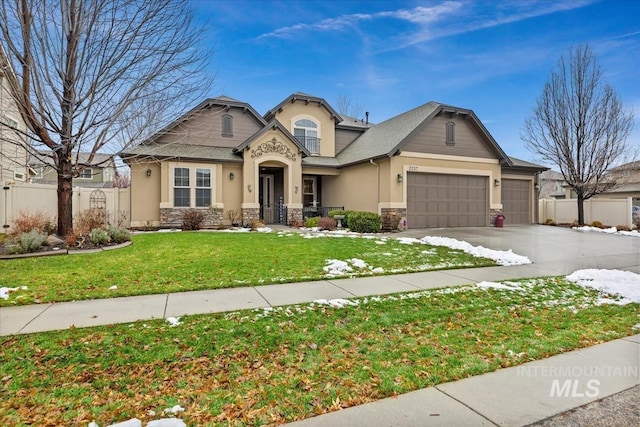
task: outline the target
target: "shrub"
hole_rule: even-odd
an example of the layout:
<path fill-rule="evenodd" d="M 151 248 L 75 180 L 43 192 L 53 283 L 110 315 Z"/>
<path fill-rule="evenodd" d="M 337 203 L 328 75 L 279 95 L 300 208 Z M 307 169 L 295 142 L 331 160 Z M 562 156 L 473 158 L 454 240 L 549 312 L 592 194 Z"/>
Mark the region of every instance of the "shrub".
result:
<path fill-rule="evenodd" d="M 553 219 L 551 218 L 547 218 L 545 222 L 546 225 L 555 225 L 555 223 Z"/>
<path fill-rule="evenodd" d="M 299 228 L 304 226 L 304 222 L 300 220 L 293 220 L 289 225 L 290 227 Z"/>
<path fill-rule="evenodd" d="M 580 223 L 576 220 L 574 220 L 570 225 L 571 228 L 578 227 L 580 227 Z"/>
<path fill-rule="evenodd" d="M 265 222 L 259 219 L 253 219 L 249 221 L 249 226 L 251 230 L 256 230 L 259 228 L 264 228 L 265 226 Z"/>
<path fill-rule="evenodd" d="M 380 215 L 374 213 L 368 212 L 359 212 L 349 212 L 346 218 L 348 222 L 348 228 L 352 231 L 362 233 L 375 233 L 380 231 L 381 225 L 381 219 Z"/>
<path fill-rule="evenodd" d="M 227 217 L 231 223 L 232 226 L 237 226 L 239 223 L 240 225 L 241 217 L 240 211 L 231 209 L 230 209 L 228 210 L 227 211 Z"/>
<path fill-rule="evenodd" d="M 600 229 L 604 228 L 602 222 L 598 221 L 593 221 L 591 225 L 593 227 L 600 228 Z"/>
<path fill-rule="evenodd" d="M 69 247 L 74 247 L 78 246 L 78 242 L 80 241 L 81 237 L 79 233 L 75 230 L 71 230 L 65 237 L 65 244 Z"/>
<path fill-rule="evenodd" d="M 122 243 L 131 240 L 131 236 L 128 230 L 121 227 L 110 226 L 107 231 L 111 241 L 117 243 Z"/>
<path fill-rule="evenodd" d="M 81 212 L 76 219 L 75 229 L 79 235 L 88 235 L 93 229 L 98 228 L 104 228 L 107 222 L 107 212 L 103 209 L 94 208 L 92 209 L 88 209 Z"/>
<path fill-rule="evenodd" d="M 629 226 L 623 225 L 617 225 L 616 228 L 619 231 L 631 231 L 631 228 Z"/>
<path fill-rule="evenodd" d="M 91 230 L 90 235 L 90 241 L 95 245 L 103 245 L 109 243 L 110 239 L 109 234 L 104 229 L 100 228 L 95 228 Z"/>
<path fill-rule="evenodd" d="M 40 249 L 45 241 L 47 236 L 38 232 L 38 231 L 34 229 L 26 233 L 23 233 L 20 237 L 20 246 L 23 252 L 34 252 Z"/>
<path fill-rule="evenodd" d="M 34 230 L 48 235 L 53 231 L 55 231 L 55 227 L 45 213 L 42 210 L 31 213 L 24 211 L 20 211 L 17 216 L 13 221 L 13 234 L 20 235 L 24 233 L 28 233 Z"/>
<path fill-rule="evenodd" d="M 305 220 L 304 225 L 305 227 L 310 228 L 319 227 L 319 223 L 320 217 L 310 217 Z"/>
<path fill-rule="evenodd" d="M 330 231 L 335 230 L 336 226 L 336 221 L 334 218 L 328 217 L 320 217 L 318 221 L 318 227 L 319 227 L 323 230 L 328 230 Z"/>
<path fill-rule="evenodd" d="M 184 212 L 182 220 L 182 230 L 197 230 L 201 229 L 204 221 L 204 215 L 202 211 L 191 209 Z"/>

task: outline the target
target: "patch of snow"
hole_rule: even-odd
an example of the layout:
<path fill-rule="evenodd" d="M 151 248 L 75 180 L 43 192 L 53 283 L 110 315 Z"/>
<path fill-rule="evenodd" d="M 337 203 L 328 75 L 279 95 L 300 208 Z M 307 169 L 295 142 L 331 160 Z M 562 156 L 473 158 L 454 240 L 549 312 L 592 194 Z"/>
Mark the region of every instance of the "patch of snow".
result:
<path fill-rule="evenodd" d="M 186 424 L 181 419 L 175 418 L 164 418 L 166 419 L 161 419 L 150 421 L 146 424 L 146 427 L 186 427 Z"/>
<path fill-rule="evenodd" d="M 110 287 L 109 290 L 117 290 L 118 288 L 118 286 L 116 285 L 114 285 Z"/>
<path fill-rule="evenodd" d="M 619 304 L 640 303 L 640 275 L 629 271 L 598 269 L 586 269 L 579 270 L 566 277 L 566 279 L 582 287 L 596 289 L 602 294 L 619 295 L 623 299 L 613 299 L 602 297 L 599 302 L 601 304 L 608 303 Z"/>
<path fill-rule="evenodd" d="M 349 260 L 354 267 L 359 268 L 367 268 L 367 266 L 368 266 L 366 262 L 360 259 L 356 258 L 353 258 Z"/>
<path fill-rule="evenodd" d="M 353 301 L 345 299 L 337 298 L 339 299 L 333 299 L 329 300 L 325 299 L 321 299 L 313 301 L 315 304 L 322 305 L 328 305 L 332 307 L 338 308 L 342 308 L 346 306 L 356 306 L 359 304 L 355 301 Z"/>
<path fill-rule="evenodd" d="M 626 231 L 618 231 L 616 227 L 612 227 L 603 229 L 597 227 L 587 226 L 583 226 L 579 227 L 572 227 L 573 230 L 587 232 L 598 232 L 608 234 L 616 234 L 634 237 L 640 237 L 640 233 L 638 230 Z"/>
<path fill-rule="evenodd" d="M 11 288 L 7 287 L 0 287 L 0 298 L 7 300 L 8 300 L 10 292 L 14 292 L 20 290 L 25 290 L 29 289 L 25 286 L 21 286 L 19 287 L 15 287 Z"/>
<path fill-rule="evenodd" d="M 273 232 L 271 231 L 273 230 L 269 227 L 261 227 L 256 229 L 258 232 L 267 233 Z"/>
<path fill-rule="evenodd" d="M 521 290 L 517 283 L 511 282 L 505 282 L 501 283 L 493 282 L 482 281 L 482 282 L 476 284 L 476 286 L 485 289 L 494 289 L 505 290 L 516 291 Z"/>
<path fill-rule="evenodd" d="M 431 236 L 424 236 L 419 242 L 425 243 L 436 246 L 443 246 L 463 251 L 473 256 L 491 259 L 500 265 L 506 266 L 532 264 L 528 257 L 515 254 L 511 250 L 505 251 L 489 249 L 481 246 L 474 246 L 467 242 L 445 237 Z"/>
<path fill-rule="evenodd" d="M 164 413 L 170 413 L 175 414 L 179 412 L 184 412 L 185 409 L 181 406 L 180 405 L 176 405 L 171 408 L 166 408 L 164 411 Z"/>
<path fill-rule="evenodd" d="M 326 260 L 327 265 L 322 269 L 327 272 L 329 276 L 338 276 L 343 275 L 354 270 L 346 261 L 344 261 L 333 259 Z"/>
<path fill-rule="evenodd" d="M 172 328 L 181 324 L 180 319 L 179 317 L 170 317 L 166 318 L 166 320 L 169 324 Z"/>

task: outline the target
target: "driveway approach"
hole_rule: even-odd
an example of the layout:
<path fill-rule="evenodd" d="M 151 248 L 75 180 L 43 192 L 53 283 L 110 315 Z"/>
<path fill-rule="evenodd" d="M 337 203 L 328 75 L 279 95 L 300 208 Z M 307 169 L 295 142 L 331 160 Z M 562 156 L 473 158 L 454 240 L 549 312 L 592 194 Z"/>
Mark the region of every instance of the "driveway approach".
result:
<path fill-rule="evenodd" d="M 487 227 L 425 229 L 406 230 L 402 235 L 419 238 L 427 235 L 448 237 L 469 242 L 474 245 L 497 250 L 512 250 L 517 254 L 527 256 L 542 275 L 558 275 L 569 274 L 576 270 L 588 268 L 616 269 L 631 271 L 640 274 L 640 238 L 621 235 L 613 235 L 597 232 L 578 231 L 561 227 L 537 225 L 523 225 L 521 226 L 507 226 L 503 228 Z"/>

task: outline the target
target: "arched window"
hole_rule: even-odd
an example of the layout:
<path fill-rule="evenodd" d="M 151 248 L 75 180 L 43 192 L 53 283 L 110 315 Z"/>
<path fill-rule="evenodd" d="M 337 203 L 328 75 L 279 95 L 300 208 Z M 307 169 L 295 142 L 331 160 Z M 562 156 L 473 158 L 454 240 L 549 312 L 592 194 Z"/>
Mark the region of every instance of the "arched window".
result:
<path fill-rule="evenodd" d="M 320 139 L 318 136 L 318 124 L 307 118 L 296 120 L 294 124 L 294 135 L 299 142 L 313 154 L 320 154 L 319 144 L 320 146 Z"/>
<path fill-rule="evenodd" d="M 450 121 L 446 123 L 446 145 L 455 145 L 455 123 Z"/>
<path fill-rule="evenodd" d="M 222 116 L 222 136 L 225 137 L 233 137 L 233 116 L 227 114 Z"/>

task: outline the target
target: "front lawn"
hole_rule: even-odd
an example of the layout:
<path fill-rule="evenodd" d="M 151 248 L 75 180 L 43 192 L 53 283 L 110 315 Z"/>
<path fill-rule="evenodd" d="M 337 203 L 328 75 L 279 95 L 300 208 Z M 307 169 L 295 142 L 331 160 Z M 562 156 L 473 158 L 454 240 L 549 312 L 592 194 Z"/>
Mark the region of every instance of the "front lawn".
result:
<path fill-rule="evenodd" d="M 26 286 L 26 290 L 13 292 L 8 300 L 0 299 L 0 306 L 5 306 L 138 295 L 304 281 L 326 279 L 328 274 L 324 269 L 330 259 L 349 261 L 350 275 L 371 275 L 497 265 L 492 260 L 474 257 L 461 251 L 438 246 L 404 244 L 393 238 L 334 237 L 306 238 L 297 233 L 234 233 L 212 232 L 181 232 L 133 235 L 133 245 L 121 249 L 90 254 L 5 260 L 0 260 L 0 287 L 12 288 Z M 353 259 L 364 261 L 368 266 L 362 267 Z"/>
<path fill-rule="evenodd" d="M 640 304 L 599 304 L 601 295 L 558 277 L 512 281 L 500 289 L 471 286 L 335 302 L 343 308 L 318 303 L 270 309 L 185 317 L 175 328 L 162 319 L 131 324 L 13 336 L 0 338 L 1 413 L 5 426 L 42 425 L 85 425 L 93 420 L 102 426 L 136 417 L 144 421 L 165 417 L 164 410 L 178 405 L 185 410 L 176 413 L 188 426 L 222 426 L 275 425 L 510 366 L 633 334 L 640 314 Z M 277 238 L 253 235 L 245 237 L 275 244 Z M 145 237 L 135 245 L 151 244 L 155 237 Z M 202 243 L 214 236 L 198 236 Z M 325 244 L 317 238 L 313 244 Z"/>

